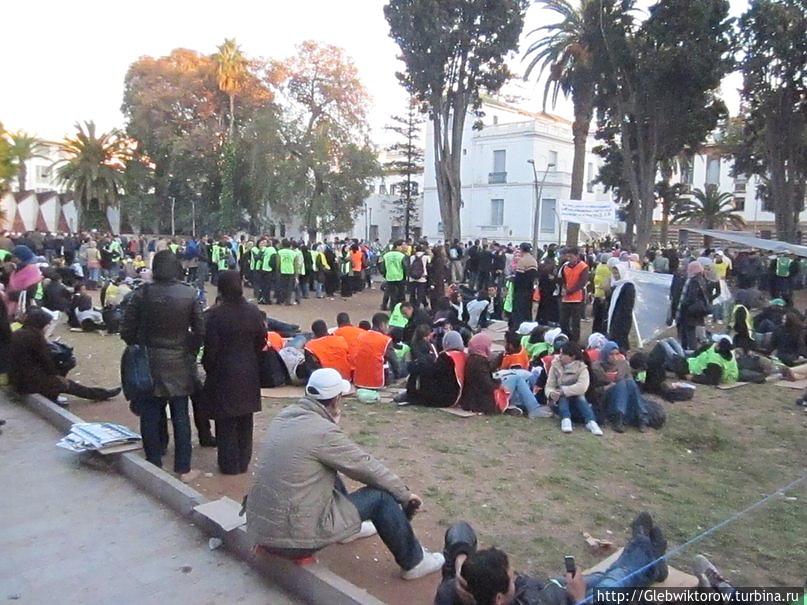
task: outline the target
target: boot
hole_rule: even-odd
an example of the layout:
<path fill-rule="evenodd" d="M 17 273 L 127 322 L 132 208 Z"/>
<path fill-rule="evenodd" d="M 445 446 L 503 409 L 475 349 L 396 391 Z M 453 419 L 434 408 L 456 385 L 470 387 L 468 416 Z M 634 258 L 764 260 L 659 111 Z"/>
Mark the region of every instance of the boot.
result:
<path fill-rule="evenodd" d="M 68 387 L 66 391 L 69 394 L 77 397 L 94 401 L 102 401 L 110 399 L 116 396 L 121 392 L 121 388 L 107 389 L 96 387 L 87 387 L 79 384 L 73 381 L 68 381 Z"/>
<path fill-rule="evenodd" d="M 617 413 L 614 419 L 613 424 L 613 430 L 618 433 L 625 433 L 624 422 L 624 417 L 622 413 Z"/>

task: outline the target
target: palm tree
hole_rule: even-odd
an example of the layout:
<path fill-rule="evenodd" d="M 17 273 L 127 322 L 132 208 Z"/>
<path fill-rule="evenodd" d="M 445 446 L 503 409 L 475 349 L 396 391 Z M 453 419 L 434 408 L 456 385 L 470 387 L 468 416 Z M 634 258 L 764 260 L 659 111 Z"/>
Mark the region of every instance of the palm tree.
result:
<path fill-rule="evenodd" d="M 247 69 L 248 62 L 234 39 L 225 39 L 224 43 L 218 46 L 218 52 L 212 56 L 217 66 L 217 81 L 219 89 L 229 96 L 229 140 L 232 141 L 234 134 L 234 118 L 235 96 L 241 89 Z"/>
<path fill-rule="evenodd" d="M 14 174 L 14 163 L 11 151 L 11 144 L 7 134 L 3 127 L 2 123 L 0 123 L 0 194 L 10 189 L 10 181 Z"/>
<path fill-rule="evenodd" d="M 107 206 L 117 206 L 123 183 L 125 163 L 131 154 L 128 142 L 118 130 L 98 134 L 93 120 L 83 124 L 76 124 L 76 134 L 59 144 L 59 148 L 64 158 L 56 163 L 58 180 L 74 192 L 77 208 L 80 213 L 79 222 L 81 226 L 81 214 L 91 207 L 105 213 Z"/>
<path fill-rule="evenodd" d="M 568 0 L 538 0 L 539 4 L 560 16 L 562 20 L 556 23 L 542 26 L 528 33 L 542 36 L 527 49 L 524 57 L 533 56 L 525 72 L 526 80 L 537 66 L 539 80 L 548 69 L 548 75 L 544 91 L 543 110 L 551 91 L 551 99 L 553 108 L 561 91 L 564 96 L 571 96 L 574 110 L 573 134 L 574 148 L 570 199 L 581 200 L 585 177 L 586 142 L 594 110 L 596 76 L 593 70 L 592 54 L 593 42 L 600 33 L 596 0 L 580 0 L 579 7 L 575 8 Z M 567 234 L 567 244 L 576 245 L 580 226 L 570 222 Z"/>
<path fill-rule="evenodd" d="M 11 158 L 16 167 L 18 184 L 18 190 L 21 192 L 26 191 L 27 171 L 26 161 L 36 158 L 47 158 L 43 153 L 46 149 L 42 141 L 36 137 L 28 134 L 22 131 L 18 131 L 8 135 Z"/>
<path fill-rule="evenodd" d="M 740 229 L 745 225 L 744 218 L 735 212 L 733 197 L 729 192 L 720 193 L 717 188 L 707 187 L 706 191 L 697 188 L 692 191 L 692 198 L 683 200 L 673 218 L 673 223 L 679 223 L 685 221 L 697 223 L 706 229 L 724 229 L 729 226 Z M 706 247 L 711 247 L 711 237 L 705 236 L 704 241 Z"/>

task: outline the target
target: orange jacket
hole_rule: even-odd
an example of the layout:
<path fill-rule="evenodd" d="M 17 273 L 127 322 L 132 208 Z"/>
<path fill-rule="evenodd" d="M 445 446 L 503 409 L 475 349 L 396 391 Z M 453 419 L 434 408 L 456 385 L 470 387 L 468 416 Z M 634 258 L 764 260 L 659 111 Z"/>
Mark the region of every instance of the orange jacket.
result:
<path fill-rule="evenodd" d="M 352 352 L 355 347 L 358 338 L 366 331 L 352 325 L 347 325 L 337 328 L 332 334 L 343 337 L 347 343 Z"/>
<path fill-rule="evenodd" d="M 266 335 L 266 342 L 267 346 L 271 347 L 276 351 L 280 351 L 284 345 L 284 340 L 282 336 L 277 332 L 272 331 L 268 331 Z"/>
<path fill-rule="evenodd" d="M 585 284 L 580 283 L 583 278 L 584 274 L 588 269 L 587 264 L 581 261 L 574 266 L 566 264 L 562 270 L 563 281 L 565 285 L 565 291 L 561 302 L 583 302 L 585 294 Z M 570 293 L 566 293 L 572 288 L 581 287 L 577 291 Z"/>
<path fill-rule="evenodd" d="M 351 252 L 351 260 L 352 270 L 355 272 L 359 272 L 362 270 L 363 260 L 363 255 L 360 249 L 359 251 Z"/>
<path fill-rule="evenodd" d="M 348 359 L 348 345 L 343 337 L 335 335 L 330 335 L 311 340 L 306 343 L 305 349 L 315 356 L 323 368 L 332 368 L 337 370 L 345 380 L 350 380 L 352 373 L 351 365 Z"/>
<path fill-rule="evenodd" d="M 514 366 L 518 366 L 523 369 L 528 370 L 529 368 L 529 358 L 523 346 L 518 353 L 504 355 L 501 362 L 500 369 L 509 369 Z"/>
<path fill-rule="evenodd" d="M 381 388 L 385 386 L 384 369 L 384 360 L 387 348 L 391 341 L 390 337 L 375 331 L 364 331 L 357 340 L 356 347 L 352 350 L 350 359 L 355 369 L 354 376 L 354 383 L 356 387 L 371 388 Z"/>
<path fill-rule="evenodd" d="M 454 372 L 457 383 L 460 387 L 458 395 L 454 405 L 456 406 L 462 394 L 462 388 L 464 383 L 466 360 L 467 362 L 467 354 L 463 351 L 452 350 L 443 352 L 450 357 L 454 364 Z"/>

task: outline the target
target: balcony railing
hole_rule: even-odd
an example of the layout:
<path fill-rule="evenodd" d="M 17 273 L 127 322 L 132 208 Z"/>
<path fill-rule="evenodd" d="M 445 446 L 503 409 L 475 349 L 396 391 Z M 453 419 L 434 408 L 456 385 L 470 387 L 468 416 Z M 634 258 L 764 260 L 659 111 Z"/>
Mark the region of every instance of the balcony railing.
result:
<path fill-rule="evenodd" d="M 502 184 L 507 182 L 507 172 L 491 172 L 488 176 L 488 184 Z"/>

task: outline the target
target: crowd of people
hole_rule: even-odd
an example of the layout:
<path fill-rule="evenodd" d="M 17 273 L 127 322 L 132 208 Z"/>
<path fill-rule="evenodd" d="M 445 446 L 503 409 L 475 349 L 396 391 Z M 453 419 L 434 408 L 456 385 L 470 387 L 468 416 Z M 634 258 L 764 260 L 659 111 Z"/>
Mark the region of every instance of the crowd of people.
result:
<path fill-rule="evenodd" d="M 248 532 L 269 552 L 291 558 L 306 557 L 327 545 L 378 533 L 409 580 L 443 569 L 438 603 L 463 602 L 471 594 L 477 603 L 539 602 L 583 595 L 598 586 L 612 586 L 665 553 L 663 534 L 646 515 L 635 520 L 631 545 L 604 576 L 544 584 L 512 573 L 505 554 L 495 549 L 477 550 L 474 532 L 467 524 L 450 528 L 444 554 L 427 552 L 416 538 L 410 522 L 422 502 L 394 473 L 349 439 L 339 427 L 342 398 L 355 390 L 359 398 L 396 385 L 395 404 L 459 408 L 474 413 L 556 421 L 562 433 L 571 433 L 576 423 L 598 437 L 608 425 L 616 433 L 664 426 L 665 408 L 647 394 L 691 399 L 696 384 L 716 385 L 740 380 L 762 382 L 774 374 L 790 380 L 805 351 L 805 318 L 793 305 L 793 292 L 802 286 L 801 261 L 786 254 L 767 259 L 745 251 L 654 249 L 642 257 L 608 240 L 581 248 L 548 246 L 534 253 L 530 244 L 391 242 L 384 246 L 352 239 L 310 243 L 270 237 L 164 238 L 89 235 L 30 234 L 0 237 L 4 305 L 0 305 L 0 371 L 20 393 L 39 393 L 58 402 L 62 393 L 98 401 L 116 396 L 121 390 L 88 387 L 66 378 L 75 361 L 69 348 L 49 338 L 63 313 L 74 330 L 118 332 L 126 344 L 147 349 L 152 388 L 146 396 L 130 397 L 130 409 L 138 415 L 146 460 L 160 467 L 169 442 L 169 409 L 174 443 L 174 471 L 185 481 L 193 480 L 191 413 L 201 447 L 216 447 L 221 474 L 246 474 L 253 455 L 253 415 L 261 410 L 261 388 L 303 384 L 305 396 L 271 420 L 246 506 Z M 678 336 L 657 340 L 648 351 L 638 349 L 632 337 L 636 270 L 671 274 L 669 325 L 675 324 Z M 346 298 L 377 283 L 383 291 L 380 311 L 354 325 L 348 313 L 339 312 L 330 328 L 324 317 L 303 328 L 269 317 L 266 304 L 297 304 L 307 298 Z M 636 582 L 647 583 L 665 576 L 664 565 L 650 566 Z M 367 486 L 348 494 L 340 473 Z M 501 350 L 487 327 L 504 326 Z M 218 290 L 209 306 L 205 286 L 209 279 Z M 100 289 L 100 308 L 89 291 Z"/>

